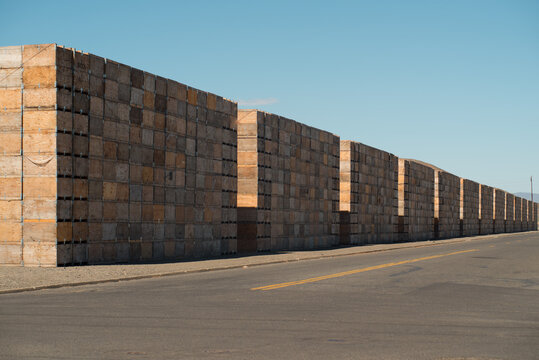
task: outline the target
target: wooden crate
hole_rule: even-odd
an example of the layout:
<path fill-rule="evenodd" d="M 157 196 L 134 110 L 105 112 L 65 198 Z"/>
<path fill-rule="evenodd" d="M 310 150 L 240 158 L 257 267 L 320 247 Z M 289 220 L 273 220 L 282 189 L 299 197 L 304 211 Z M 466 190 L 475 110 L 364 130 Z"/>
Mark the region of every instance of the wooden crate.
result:
<path fill-rule="evenodd" d="M 238 225 L 238 251 L 263 251 L 289 249 L 311 249 L 331 246 L 338 242 L 338 197 L 339 141 L 337 136 L 279 116 L 254 110 L 240 110 L 238 116 L 238 202 L 239 210 L 245 217 Z"/>
<path fill-rule="evenodd" d="M 471 180 L 461 178 L 460 205 L 461 233 L 462 236 L 473 236 L 479 234 L 479 220 L 480 188 L 479 184 Z"/>
<path fill-rule="evenodd" d="M 340 158 L 340 206 L 341 244 L 355 244 L 390 243 L 396 240 L 396 232 L 398 221 L 397 191 L 398 187 L 398 158 L 392 154 L 363 144 L 350 141 L 341 141 Z"/>
<path fill-rule="evenodd" d="M 412 160 L 404 159 L 399 159 L 398 188 L 398 213 L 399 217 L 398 232 L 399 241 L 416 241 L 432 239 L 434 236 L 434 170 L 430 167 Z"/>
<path fill-rule="evenodd" d="M 494 193 L 493 188 L 486 185 L 480 184 L 479 197 L 479 232 L 481 235 L 490 234 L 493 232 L 494 216 L 493 210 L 494 204 Z"/>
<path fill-rule="evenodd" d="M 533 206 L 533 221 L 532 230 L 535 231 L 539 230 L 538 227 L 539 224 L 538 203 L 534 203 Z"/>
<path fill-rule="evenodd" d="M 510 233 L 515 231 L 515 198 L 514 194 L 506 193 L 506 197 L 505 218 L 505 231 L 506 233 Z"/>
<path fill-rule="evenodd" d="M 6 217 L 1 223 L 7 229 L 0 245 L 0 263 L 49 266 L 75 264 L 147 261 L 216 255 L 236 252 L 237 143 L 236 129 L 237 105 L 221 97 L 90 54 L 50 44 L 0 49 L 0 78 L 4 79 L 0 91 L 0 202 L 0 214 Z"/>
<path fill-rule="evenodd" d="M 528 229 L 528 216 L 529 204 L 528 206 L 529 201 L 526 199 L 522 199 L 522 226 L 521 230 L 523 231 L 527 231 Z"/>
<path fill-rule="evenodd" d="M 505 227 L 506 209 L 506 192 L 500 189 L 495 188 L 493 193 L 494 197 L 493 202 L 494 206 L 493 213 L 493 233 L 502 233 L 506 231 Z"/>
<path fill-rule="evenodd" d="M 435 187 L 434 228 L 435 238 L 452 238 L 460 236 L 460 178 L 454 175 L 437 168 L 435 168 Z"/>
<path fill-rule="evenodd" d="M 23 136 L 22 131 L 23 127 L 22 94 L 22 59 L 23 47 L 15 46 L 0 48 L 0 189 L 0 265 L 19 265 L 23 263 L 22 245 L 23 241 L 23 223 L 22 212 L 23 202 L 22 173 L 23 158 L 21 148 Z"/>
<path fill-rule="evenodd" d="M 522 231 L 522 207 L 523 199 L 519 197 L 515 196 L 514 199 L 514 210 L 515 208 L 514 215 L 514 221 L 513 230 L 514 232 L 518 232 Z"/>

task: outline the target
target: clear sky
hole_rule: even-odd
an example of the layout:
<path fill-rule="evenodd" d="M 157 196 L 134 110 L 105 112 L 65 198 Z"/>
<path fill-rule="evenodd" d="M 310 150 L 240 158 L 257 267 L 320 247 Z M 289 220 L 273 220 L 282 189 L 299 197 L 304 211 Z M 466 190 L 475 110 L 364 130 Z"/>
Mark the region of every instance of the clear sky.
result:
<path fill-rule="evenodd" d="M 529 179 L 532 174 L 539 188 L 539 1 L 510 0 L 394 1 L 228 1 L 21 1 L 0 0 L 0 46 L 54 42 L 109 58 L 240 102 L 240 107 L 257 108 L 278 114 L 393 153 L 398 156 L 429 162 L 457 175 L 512 192 L 529 191 Z"/>

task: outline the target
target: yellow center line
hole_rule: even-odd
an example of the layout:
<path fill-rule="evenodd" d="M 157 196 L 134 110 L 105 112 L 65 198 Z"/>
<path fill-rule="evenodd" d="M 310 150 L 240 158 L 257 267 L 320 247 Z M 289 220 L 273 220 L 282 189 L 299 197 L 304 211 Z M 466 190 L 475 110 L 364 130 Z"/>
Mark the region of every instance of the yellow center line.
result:
<path fill-rule="evenodd" d="M 387 268 L 400 265 L 418 262 L 421 261 L 428 260 L 454 255 L 478 251 L 478 249 L 472 249 L 468 250 L 460 251 L 414 259 L 397 262 L 378 265 L 365 268 L 358 269 L 327 275 L 311 278 L 295 281 L 275 284 L 252 288 L 250 290 L 260 290 L 264 291 L 277 289 L 291 286 L 304 284 L 309 283 L 346 276 L 379 269 Z"/>

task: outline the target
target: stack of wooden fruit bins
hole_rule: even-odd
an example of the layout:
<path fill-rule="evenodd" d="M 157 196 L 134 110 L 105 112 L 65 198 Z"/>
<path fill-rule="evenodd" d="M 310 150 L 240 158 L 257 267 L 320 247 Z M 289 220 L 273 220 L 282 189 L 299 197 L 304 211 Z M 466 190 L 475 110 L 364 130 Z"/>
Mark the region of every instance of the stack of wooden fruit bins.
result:
<path fill-rule="evenodd" d="M 329 133 L 280 116 L 255 110 L 240 110 L 238 114 L 238 212 L 246 217 L 239 220 L 238 229 L 240 235 L 237 248 L 241 251 L 264 251 L 286 249 L 308 249 L 328 247 L 338 243 L 339 221 L 339 137 Z"/>

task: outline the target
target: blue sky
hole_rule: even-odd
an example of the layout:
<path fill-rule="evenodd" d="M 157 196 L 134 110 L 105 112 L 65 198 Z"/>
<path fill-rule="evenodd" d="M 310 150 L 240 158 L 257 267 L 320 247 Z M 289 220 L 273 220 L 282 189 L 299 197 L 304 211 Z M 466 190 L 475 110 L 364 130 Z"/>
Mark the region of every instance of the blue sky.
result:
<path fill-rule="evenodd" d="M 0 46 L 54 42 L 116 60 L 240 102 L 240 106 L 273 112 L 340 135 L 342 139 L 356 140 L 391 152 L 400 157 L 414 158 L 429 162 L 457 175 L 512 192 L 529 191 L 529 177 L 533 175 L 539 186 L 539 1 L 497 0 L 437 1 L 270 1 L 266 2 L 242 1 L 152 1 L 94 1 L 83 3 L 75 1 L 0 1 Z"/>

